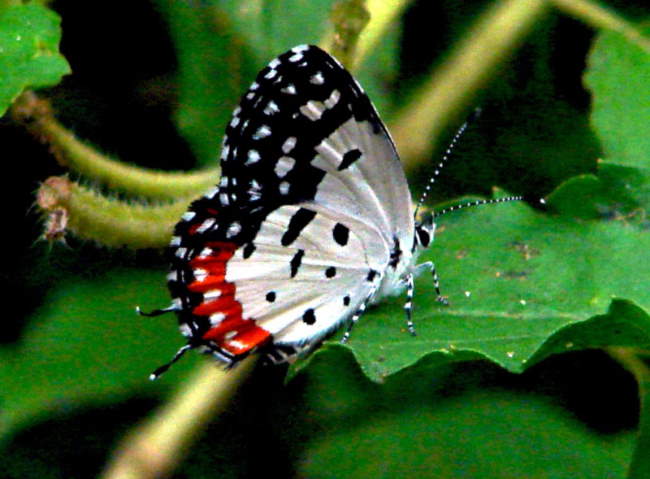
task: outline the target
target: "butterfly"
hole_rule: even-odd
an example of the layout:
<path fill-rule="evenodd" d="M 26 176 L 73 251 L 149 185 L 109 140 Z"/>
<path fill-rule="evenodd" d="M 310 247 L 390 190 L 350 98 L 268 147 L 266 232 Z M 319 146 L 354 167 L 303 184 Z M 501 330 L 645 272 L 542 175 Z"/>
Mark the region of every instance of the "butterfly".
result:
<path fill-rule="evenodd" d="M 341 341 L 348 341 L 351 329 L 368 305 L 406 290 L 407 300 L 405 304 L 408 331 L 416 334 L 411 317 L 415 276 L 427 270 L 432 272 L 438 301 L 445 302 L 439 290 L 433 263 L 417 264 L 417 255 L 433 241 L 435 229 L 433 216 L 418 222 L 406 178 L 392 139 L 362 87 L 337 60 L 316 46 L 300 45 L 280 55 L 262 69 L 234 111 L 225 132 L 221 155 L 222 175 L 218 185 L 192 203 L 175 228 L 170 245 L 171 269 L 167 279 L 173 300 L 169 308 L 153 311 L 150 316 L 175 311 L 187 342 L 169 362 L 151 374 L 154 380 L 190 348 L 208 352 L 228 368 L 255 351 L 273 363 L 285 363 L 312 349 L 346 322 L 349 326 Z"/>

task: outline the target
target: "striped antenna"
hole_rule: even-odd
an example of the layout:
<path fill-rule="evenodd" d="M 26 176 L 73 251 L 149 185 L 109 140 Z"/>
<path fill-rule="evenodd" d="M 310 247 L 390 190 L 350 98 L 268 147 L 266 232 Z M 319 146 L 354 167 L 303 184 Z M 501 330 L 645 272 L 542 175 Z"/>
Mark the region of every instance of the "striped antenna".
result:
<path fill-rule="evenodd" d="M 469 116 L 456 132 L 444 153 L 432 175 L 429 179 L 425 188 L 419 199 L 415 210 L 414 217 L 416 217 L 420 208 L 426 199 L 436 178 L 439 174 L 451 155 L 458 141 L 470 124 L 474 122 L 479 117 L 481 112 L 481 108 L 476 108 L 473 113 Z"/>
<path fill-rule="evenodd" d="M 496 199 L 478 200 L 474 201 L 451 206 L 447 208 L 441 210 L 434 213 L 433 217 L 434 219 L 445 214 L 465 208 L 483 205 L 490 204 L 500 203 L 523 200 L 523 196 L 509 196 L 511 197 L 495 198 Z"/>

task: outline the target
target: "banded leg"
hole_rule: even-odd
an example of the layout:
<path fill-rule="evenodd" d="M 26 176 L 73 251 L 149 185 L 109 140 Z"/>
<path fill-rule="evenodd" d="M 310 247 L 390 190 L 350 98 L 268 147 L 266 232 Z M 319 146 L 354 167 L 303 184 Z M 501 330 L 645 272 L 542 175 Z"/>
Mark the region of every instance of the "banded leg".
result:
<path fill-rule="evenodd" d="M 406 314 L 407 322 L 407 329 L 411 335 L 416 336 L 416 333 L 413 321 L 412 320 L 412 303 L 414 292 L 414 274 L 409 274 L 406 279 L 407 287 L 407 300 L 404 305 L 404 310 Z"/>
<path fill-rule="evenodd" d="M 444 305 L 448 305 L 449 303 L 447 299 L 441 295 L 440 289 L 439 278 L 435 268 L 435 264 L 431 263 L 431 269 L 434 286 L 436 294 L 436 301 L 441 303 Z"/>
<path fill-rule="evenodd" d="M 344 344 L 349 340 L 351 331 L 358 320 L 365 310 L 372 297 L 373 297 L 380 283 L 381 279 L 378 274 L 379 281 L 376 280 L 367 296 L 361 304 L 355 313 L 352 317 L 349 323 L 346 331 L 341 339 L 341 343 Z"/>
<path fill-rule="evenodd" d="M 426 262 L 418 265 L 416 267 L 413 271 L 413 276 L 417 277 L 425 270 L 430 270 L 432 274 L 433 281 L 436 294 L 436 301 L 441 303 L 445 305 L 449 304 L 447 298 L 443 297 L 440 291 L 439 277 L 437 275 L 434 263 L 430 262 Z"/>

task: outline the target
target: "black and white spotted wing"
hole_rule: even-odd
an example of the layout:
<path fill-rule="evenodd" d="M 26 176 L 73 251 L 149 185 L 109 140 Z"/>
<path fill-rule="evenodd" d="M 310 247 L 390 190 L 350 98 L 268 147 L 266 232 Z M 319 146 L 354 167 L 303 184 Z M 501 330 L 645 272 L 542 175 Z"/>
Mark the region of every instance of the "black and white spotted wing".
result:
<path fill-rule="evenodd" d="M 409 214 L 410 196 L 403 170 L 390 137 L 370 101 L 356 81 L 334 58 L 315 46 L 299 46 L 279 56 L 260 72 L 236 109 L 227 128 L 221 157 L 222 175 L 220 186 L 223 200 L 246 209 L 260 208 L 269 212 L 281 205 L 318 200 L 317 195 L 357 200 L 352 204 L 327 198 L 337 210 L 350 209 L 355 217 L 376 222 L 386 235 L 396 229 L 412 236 L 413 220 Z"/>
<path fill-rule="evenodd" d="M 404 276 L 411 264 L 414 236 L 413 210 L 406 179 L 393 144 L 376 111 L 356 81 L 334 58 L 315 46 L 298 46 L 274 59 L 259 74 L 242 99 L 226 129 L 221 158 L 222 176 L 219 185 L 193 204 L 178 225 L 172 243 L 172 267 L 169 284 L 184 335 L 189 337 L 188 347 L 202 346 L 228 365 L 261 348 L 276 360 L 289 358 L 297 350 L 314 345 L 343 322 L 360 313 L 369 301 L 405 285 Z"/>

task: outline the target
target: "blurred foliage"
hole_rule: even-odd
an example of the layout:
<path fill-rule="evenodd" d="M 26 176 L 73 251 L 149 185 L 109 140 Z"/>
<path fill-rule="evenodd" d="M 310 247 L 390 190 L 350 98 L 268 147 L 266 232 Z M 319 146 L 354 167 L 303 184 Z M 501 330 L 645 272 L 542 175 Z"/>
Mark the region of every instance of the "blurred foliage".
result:
<path fill-rule="evenodd" d="M 649 144 L 643 129 L 649 119 L 648 54 L 616 33 L 595 31 L 577 20 L 550 11 L 481 93 L 482 117 L 465 136 L 432 197 L 437 204 L 471 194 L 490 194 L 493 185 L 528 197 L 532 206 L 549 193 L 547 211 L 520 203 L 490 207 L 442 217 L 433 247 L 422 259 L 435 260 L 450 307 L 436 305 L 429 277 L 417 280 L 415 303 L 416 339 L 405 334 L 400 297 L 365 313 L 348 348 L 332 341 L 293 371 L 293 379 L 284 386 L 284 370 L 257 369 L 230 408 L 207 429 L 175 477 L 249 477 L 274 471 L 286 477 L 393 477 L 414 472 L 424 477 L 643 477 L 650 457 L 644 449 L 650 425 L 644 408 L 642 440 L 634 446 L 640 403 L 649 404 L 645 388 L 640 401 L 634 377 L 597 349 L 616 347 L 647 351 L 650 341 L 647 223 Z M 0 336 L 0 402 L 4 447 L 0 467 L 5 477 L 88 477 L 99 472 L 121 436 L 187 376 L 188 369 L 203 359 L 191 354 L 157 383 L 146 382 L 147 373 L 170 357 L 181 342 L 172 319 L 141 319 L 132 313 L 136 303 L 147 309 L 165 305 L 164 262 L 159 252 L 111 250 L 70 237 L 67 245 L 39 243 L 39 219 L 31 207 L 37 182 L 61 172 L 46 149 L 7 119 L 0 124 L 13 188 L 2 189 L 7 209 L 0 290 L 18 313 L 6 314 Z M 11 68 L 2 70 L 7 103 L 25 88 L 52 84 L 66 71 L 57 52 L 57 11 L 63 21 L 61 50 L 74 72 L 46 91 L 62 121 L 81 136 L 126 162 L 165 170 L 208 166 L 216 157 L 223 128 L 240 94 L 270 57 L 298 43 L 317 43 L 326 32 L 331 1 L 217 1 L 90 4 L 60 0 L 51 3 L 51 11 L 35 5 L 0 10 L 0 39 L 27 31 L 49 58 L 47 67 L 29 65 L 17 84 Z M 357 75 L 385 119 L 390 120 L 412 91 L 438 66 L 490 2 L 415 2 L 360 67 Z M 642 21 L 649 11 L 643 2 L 611 4 L 629 18 Z M 416 193 L 428 178 L 432 163 L 426 160 L 411 179 Z M 29 23 L 2 23 L 9 14 Z M 23 65 L 3 56 L 0 61 Z"/>

